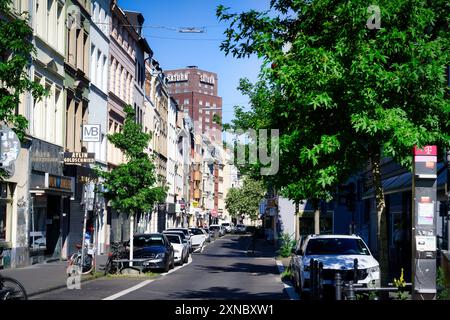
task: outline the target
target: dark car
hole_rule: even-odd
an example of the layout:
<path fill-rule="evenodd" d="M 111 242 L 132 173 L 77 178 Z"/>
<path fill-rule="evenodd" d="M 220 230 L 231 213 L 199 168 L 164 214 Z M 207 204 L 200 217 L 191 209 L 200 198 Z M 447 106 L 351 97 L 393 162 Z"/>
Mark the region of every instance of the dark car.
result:
<path fill-rule="evenodd" d="M 134 236 L 134 244 L 133 257 L 136 259 L 150 259 L 147 261 L 143 262 L 144 269 L 163 269 L 166 273 L 170 269 L 174 267 L 174 249 L 170 242 L 164 234 L 156 233 L 154 234 L 139 234 Z"/>
<path fill-rule="evenodd" d="M 246 229 L 247 230 L 245 225 L 243 224 L 237 224 L 235 230 L 236 233 L 246 233 Z"/>

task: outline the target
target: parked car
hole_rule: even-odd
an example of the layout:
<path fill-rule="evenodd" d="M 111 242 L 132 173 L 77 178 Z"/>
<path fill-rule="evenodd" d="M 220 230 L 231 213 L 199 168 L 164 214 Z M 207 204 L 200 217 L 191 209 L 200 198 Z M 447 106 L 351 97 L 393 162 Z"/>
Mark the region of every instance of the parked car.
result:
<path fill-rule="evenodd" d="M 166 229 L 166 231 L 183 231 L 188 241 L 189 245 L 189 252 L 191 253 L 193 250 L 191 238 L 190 233 L 188 228 L 168 228 L 170 229 Z"/>
<path fill-rule="evenodd" d="M 235 229 L 236 233 L 245 233 L 246 231 L 246 226 L 242 224 L 237 224 Z"/>
<path fill-rule="evenodd" d="M 138 234 L 134 236 L 133 241 L 134 248 L 133 253 L 133 257 L 136 259 L 143 259 L 147 258 L 151 259 L 142 264 L 144 268 L 142 269 L 163 269 L 166 273 L 170 269 L 174 267 L 174 249 L 170 242 L 164 234 L 158 233 L 152 234 Z"/>
<path fill-rule="evenodd" d="M 225 234 L 225 228 L 220 225 L 216 224 L 213 224 L 209 226 L 209 229 L 214 231 L 218 230 L 217 231 L 219 235 L 220 236 L 224 236 Z"/>
<path fill-rule="evenodd" d="M 200 249 L 203 247 L 205 240 L 206 242 L 207 235 L 205 231 L 199 228 L 189 228 L 189 232 L 191 233 L 191 237 L 192 245 L 193 249 L 196 250 Z"/>
<path fill-rule="evenodd" d="M 225 222 L 220 225 L 225 228 L 225 232 L 227 233 L 231 233 L 232 228 L 230 223 L 229 222 Z"/>
<path fill-rule="evenodd" d="M 163 234 L 167 235 L 171 234 L 174 235 L 178 235 L 181 237 L 183 245 L 185 246 L 188 253 L 188 258 L 189 256 L 191 251 L 190 250 L 190 245 L 189 241 L 186 236 L 184 232 L 180 230 L 166 231 L 168 230 L 164 231 L 163 230 Z"/>
<path fill-rule="evenodd" d="M 182 240 L 181 236 L 182 235 L 166 233 L 165 235 L 172 245 L 174 249 L 174 258 L 175 263 L 182 265 L 187 262 L 188 262 L 189 254 L 187 245 L 183 242 L 183 238 Z"/>
<path fill-rule="evenodd" d="M 291 265 L 293 273 L 297 273 L 297 277 L 294 276 L 294 285 L 298 291 L 300 291 L 302 296 L 307 297 L 311 291 L 310 282 L 310 260 L 315 259 L 323 263 L 323 269 L 322 273 L 324 290 L 333 291 L 334 279 L 336 272 L 341 273 L 343 282 L 347 282 L 354 279 L 354 260 L 358 258 L 358 268 L 357 283 L 367 287 L 380 287 L 380 270 L 378 261 L 372 255 L 369 249 L 365 243 L 359 236 L 351 235 L 309 235 L 303 241 L 300 247 L 294 249 Z"/>

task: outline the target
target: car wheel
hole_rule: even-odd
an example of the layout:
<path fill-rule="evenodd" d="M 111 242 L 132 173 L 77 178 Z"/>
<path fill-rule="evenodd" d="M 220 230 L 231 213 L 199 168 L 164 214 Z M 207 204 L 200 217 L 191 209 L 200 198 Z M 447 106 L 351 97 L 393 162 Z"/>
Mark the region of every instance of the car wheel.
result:
<path fill-rule="evenodd" d="M 170 269 L 173 269 L 175 267 L 174 256 L 173 254 L 172 257 Z"/>
<path fill-rule="evenodd" d="M 189 259 L 189 254 L 186 254 L 184 259 L 184 263 L 187 263 Z"/>
<path fill-rule="evenodd" d="M 167 259 L 166 264 L 164 270 L 164 272 L 168 272 L 170 269 L 170 261 L 171 260 Z"/>

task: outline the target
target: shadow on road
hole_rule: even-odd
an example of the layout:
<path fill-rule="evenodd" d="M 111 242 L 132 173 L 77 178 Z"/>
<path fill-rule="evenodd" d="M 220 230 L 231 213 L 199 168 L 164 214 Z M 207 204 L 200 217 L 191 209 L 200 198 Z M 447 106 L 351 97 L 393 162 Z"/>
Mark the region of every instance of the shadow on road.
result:
<path fill-rule="evenodd" d="M 253 275 L 261 275 L 274 274 L 278 274 L 278 271 L 276 265 L 266 265 L 250 263 L 234 263 L 234 264 L 226 266 L 197 265 L 193 268 L 201 271 L 205 271 L 209 273 L 213 273 L 232 272 L 238 273 L 247 272 Z"/>
<path fill-rule="evenodd" d="M 174 293 L 170 295 L 170 299 L 198 299 L 219 300 L 223 299 L 230 300 L 275 300 L 288 300 L 287 295 L 283 291 L 278 294 L 274 294 L 274 292 L 269 292 L 251 293 L 241 289 L 225 287 L 211 287 L 206 289 L 197 291 L 187 291 Z"/>

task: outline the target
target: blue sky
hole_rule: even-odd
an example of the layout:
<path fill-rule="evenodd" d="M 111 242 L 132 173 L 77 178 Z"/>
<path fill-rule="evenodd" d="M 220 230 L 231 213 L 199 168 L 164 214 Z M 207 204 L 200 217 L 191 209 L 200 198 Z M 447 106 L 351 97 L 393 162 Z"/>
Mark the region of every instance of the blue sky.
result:
<path fill-rule="evenodd" d="M 255 56 L 248 59 L 236 59 L 231 56 L 225 57 L 224 52 L 220 51 L 219 46 L 224 37 L 223 32 L 227 26 L 224 22 L 219 22 L 215 15 L 217 6 L 221 4 L 231 8 L 232 12 L 248 11 L 249 9 L 264 10 L 268 8 L 269 0 L 155 0 L 119 0 L 119 4 L 123 9 L 141 12 L 145 18 L 143 33 L 155 54 L 155 58 L 160 62 L 162 68 L 166 70 L 186 67 L 190 65 L 195 65 L 202 69 L 218 73 L 219 80 L 219 94 L 223 99 L 223 122 L 229 122 L 233 116 L 233 106 L 237 104 L 246 106 L 248 101 L 247 96 L 242 96 L 236 88 L 240 78 L 247 77 L 252 81 L 256 80 L 261 63 Z M 181 33 L 170 29 L 180 27 L 206 27 L 206 33 L 199 34 Z"/>

